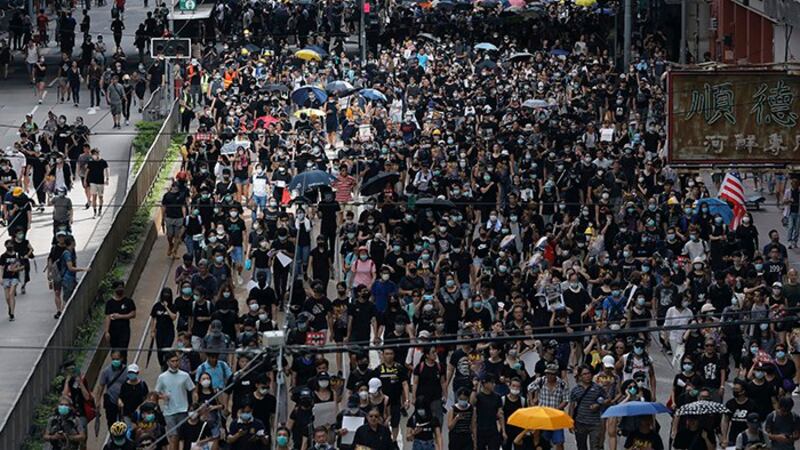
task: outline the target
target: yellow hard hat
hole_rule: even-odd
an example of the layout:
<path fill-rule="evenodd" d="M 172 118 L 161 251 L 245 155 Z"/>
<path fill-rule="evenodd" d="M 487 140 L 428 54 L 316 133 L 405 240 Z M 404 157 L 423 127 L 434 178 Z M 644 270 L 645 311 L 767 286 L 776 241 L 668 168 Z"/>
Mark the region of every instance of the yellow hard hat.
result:
<path fill-rule="evenodd" d="M 676 197 L 674 196 L 672 196 L 668 199 L 667 204 L 668 206 L 678 205 L 679 203 Z"/>
<path fill-rule="evenodd" d="M 592 236 L 594 235 L 594 231 L 592 227 L 593 226 L 589 226 L 585 229 L 584 234 L 588 236 Z"/>

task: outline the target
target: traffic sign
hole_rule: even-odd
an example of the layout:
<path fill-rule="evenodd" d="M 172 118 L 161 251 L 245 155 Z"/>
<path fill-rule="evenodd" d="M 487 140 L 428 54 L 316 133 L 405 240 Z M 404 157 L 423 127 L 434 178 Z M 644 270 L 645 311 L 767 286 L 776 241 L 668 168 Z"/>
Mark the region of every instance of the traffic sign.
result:
<path fill-rule="evenodd" d="M 179 0 L 178 7 L 179 11 L 193 11 L 195 10 L 197 6 L 197 2 L 194 0 Z"/>

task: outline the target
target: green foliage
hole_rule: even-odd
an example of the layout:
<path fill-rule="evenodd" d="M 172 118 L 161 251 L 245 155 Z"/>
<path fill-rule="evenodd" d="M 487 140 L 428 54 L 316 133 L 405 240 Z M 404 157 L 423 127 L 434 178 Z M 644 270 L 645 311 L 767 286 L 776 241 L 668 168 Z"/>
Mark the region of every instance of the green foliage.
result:
<path fill-rule="evenodd" d="M 137 134 L 132 143 L 133 149 L 132 160 L 133 166 L 133 174 L 137 173 L 150 147 L 153 143 L 163 123 L 159 121 L 141 121 L 136 124 Z"/>
<path fill-rule="evenodd" d="M 149 194 L 135 215 L 125 239 L 118 250 L 118 255 L 111 270 L 108 271 L 99 286 L 95 301 L 91 307 L 86 319 L 78 329 L 73 345 L 74 349 L 68 352 L 64 360 L 74 360 L 77 366 L 81 367 L 87 355 L 87 349 L 93 345 L 104 321 L 104 303 L 102 299 L 106 298 L 114 282 L 122 279 L 133 257 L 133 253 L 143 238 L 151 219 L 153 207 L 157 206 L 161 195 L 172 178 L 172 165 L 168 164 L 162 167 Z M 49 419 L 55 411 L 64 381 L 64 376 L 60 374 L 52 381 L 50 391 L 35 410 L 31 434 L 22 445 L 22 450 L 43 450 L 44 444 L 41 437 Z M 180 147 L 186 136 L 182 134 L 175 134 L 165 157 L 169 161 L 174 161 L 180 153 Z M 157 122 L 140 122 L 137 127 L 149 128 L 154 127 L 156 135 L 161 125 Z M 155 135 L 144 148 L 144 155 L 154 139 Z"/>

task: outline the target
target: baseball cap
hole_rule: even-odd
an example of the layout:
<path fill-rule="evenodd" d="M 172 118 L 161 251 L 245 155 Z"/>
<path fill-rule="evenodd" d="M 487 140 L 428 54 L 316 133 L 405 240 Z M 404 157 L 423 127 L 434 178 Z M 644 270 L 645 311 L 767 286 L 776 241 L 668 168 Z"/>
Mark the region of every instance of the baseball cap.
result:
<path fill-rule="evenodd" d="M 602 358 L 603 367 L 611 367 L 611 368 L 615 367 L 615 358 L 611 355 L 607 355 Z"/>
<path fill-rule="evenodd" d="M 782 288 L 783 286 L 781 282 L 777 281 L 772 284 L 772 287 Z"/>
<path fill-rule="evenodd" d="M 547 364 L 546 368 L 545 369 L 545 373 L 552 373 L 556 374 L 559 372 L 557 364 Z"/>
<path fill-rule="evenodd" d="M 418 338 L 430 338 L 431 335 L 429 331 L 425 330 L 421 330 L 418 334 Z"/>
<path fill-rule="evenodd" d="M 381 380 L 378 378 L 371 378 L 368 383 L 368 393 L 373 394 L 377 393 L 380 388 L 381 388 L 382 384 Z"/>
<path fill-rule="evenodd" d="M 706 313 L 716 311 L 716 308 L 712 305 L 714 304 L 706 303 L 701 308 L 700 312 L 702 313 Z"/>
<path fill-rule="evenodd" d="M 137 364 L 133 363 L 134 364 L 130 364 L 127 369 L 127 372 L 132 373 L 139 373 L 140 371 L 139 367 Z"/>
<path fill-rule="evenodd" d="M 746 422 L 750 424 L 760 424 L 760 419 L 758 413 L 752 412 L 746 416 Z"/>

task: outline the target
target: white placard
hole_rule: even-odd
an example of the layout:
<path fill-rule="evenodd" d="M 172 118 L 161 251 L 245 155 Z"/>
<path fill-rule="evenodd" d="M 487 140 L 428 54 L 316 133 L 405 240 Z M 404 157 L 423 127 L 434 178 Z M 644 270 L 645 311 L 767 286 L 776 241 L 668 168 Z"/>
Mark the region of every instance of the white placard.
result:
<path fill-rule="evenodd" d="M 519 356 L 519 358 L 524 364 L 526 371 L 530 377 L 534 377 L 534 369 L 536 364 L 540 358 L 537 352 L 533 351 L 529 351 Z"/>
<path fill-rule="evenodd" d="M 341 445 L 352 445 L 354 439 L 355 433 L 360 426 L 364 424 L 364 418 L 355 416 L 342 416 L 342 428 L 348 430 L 347 434 L 343 435 L 341 439 Z"/>
<path fill-rule="evenodd" d="M 315 404 L 313 408 L 314 422 L 314 427 L 323 426 L 328 426 L 334 424 L 336 420 L 336 403 L 332 401 Z"/>

